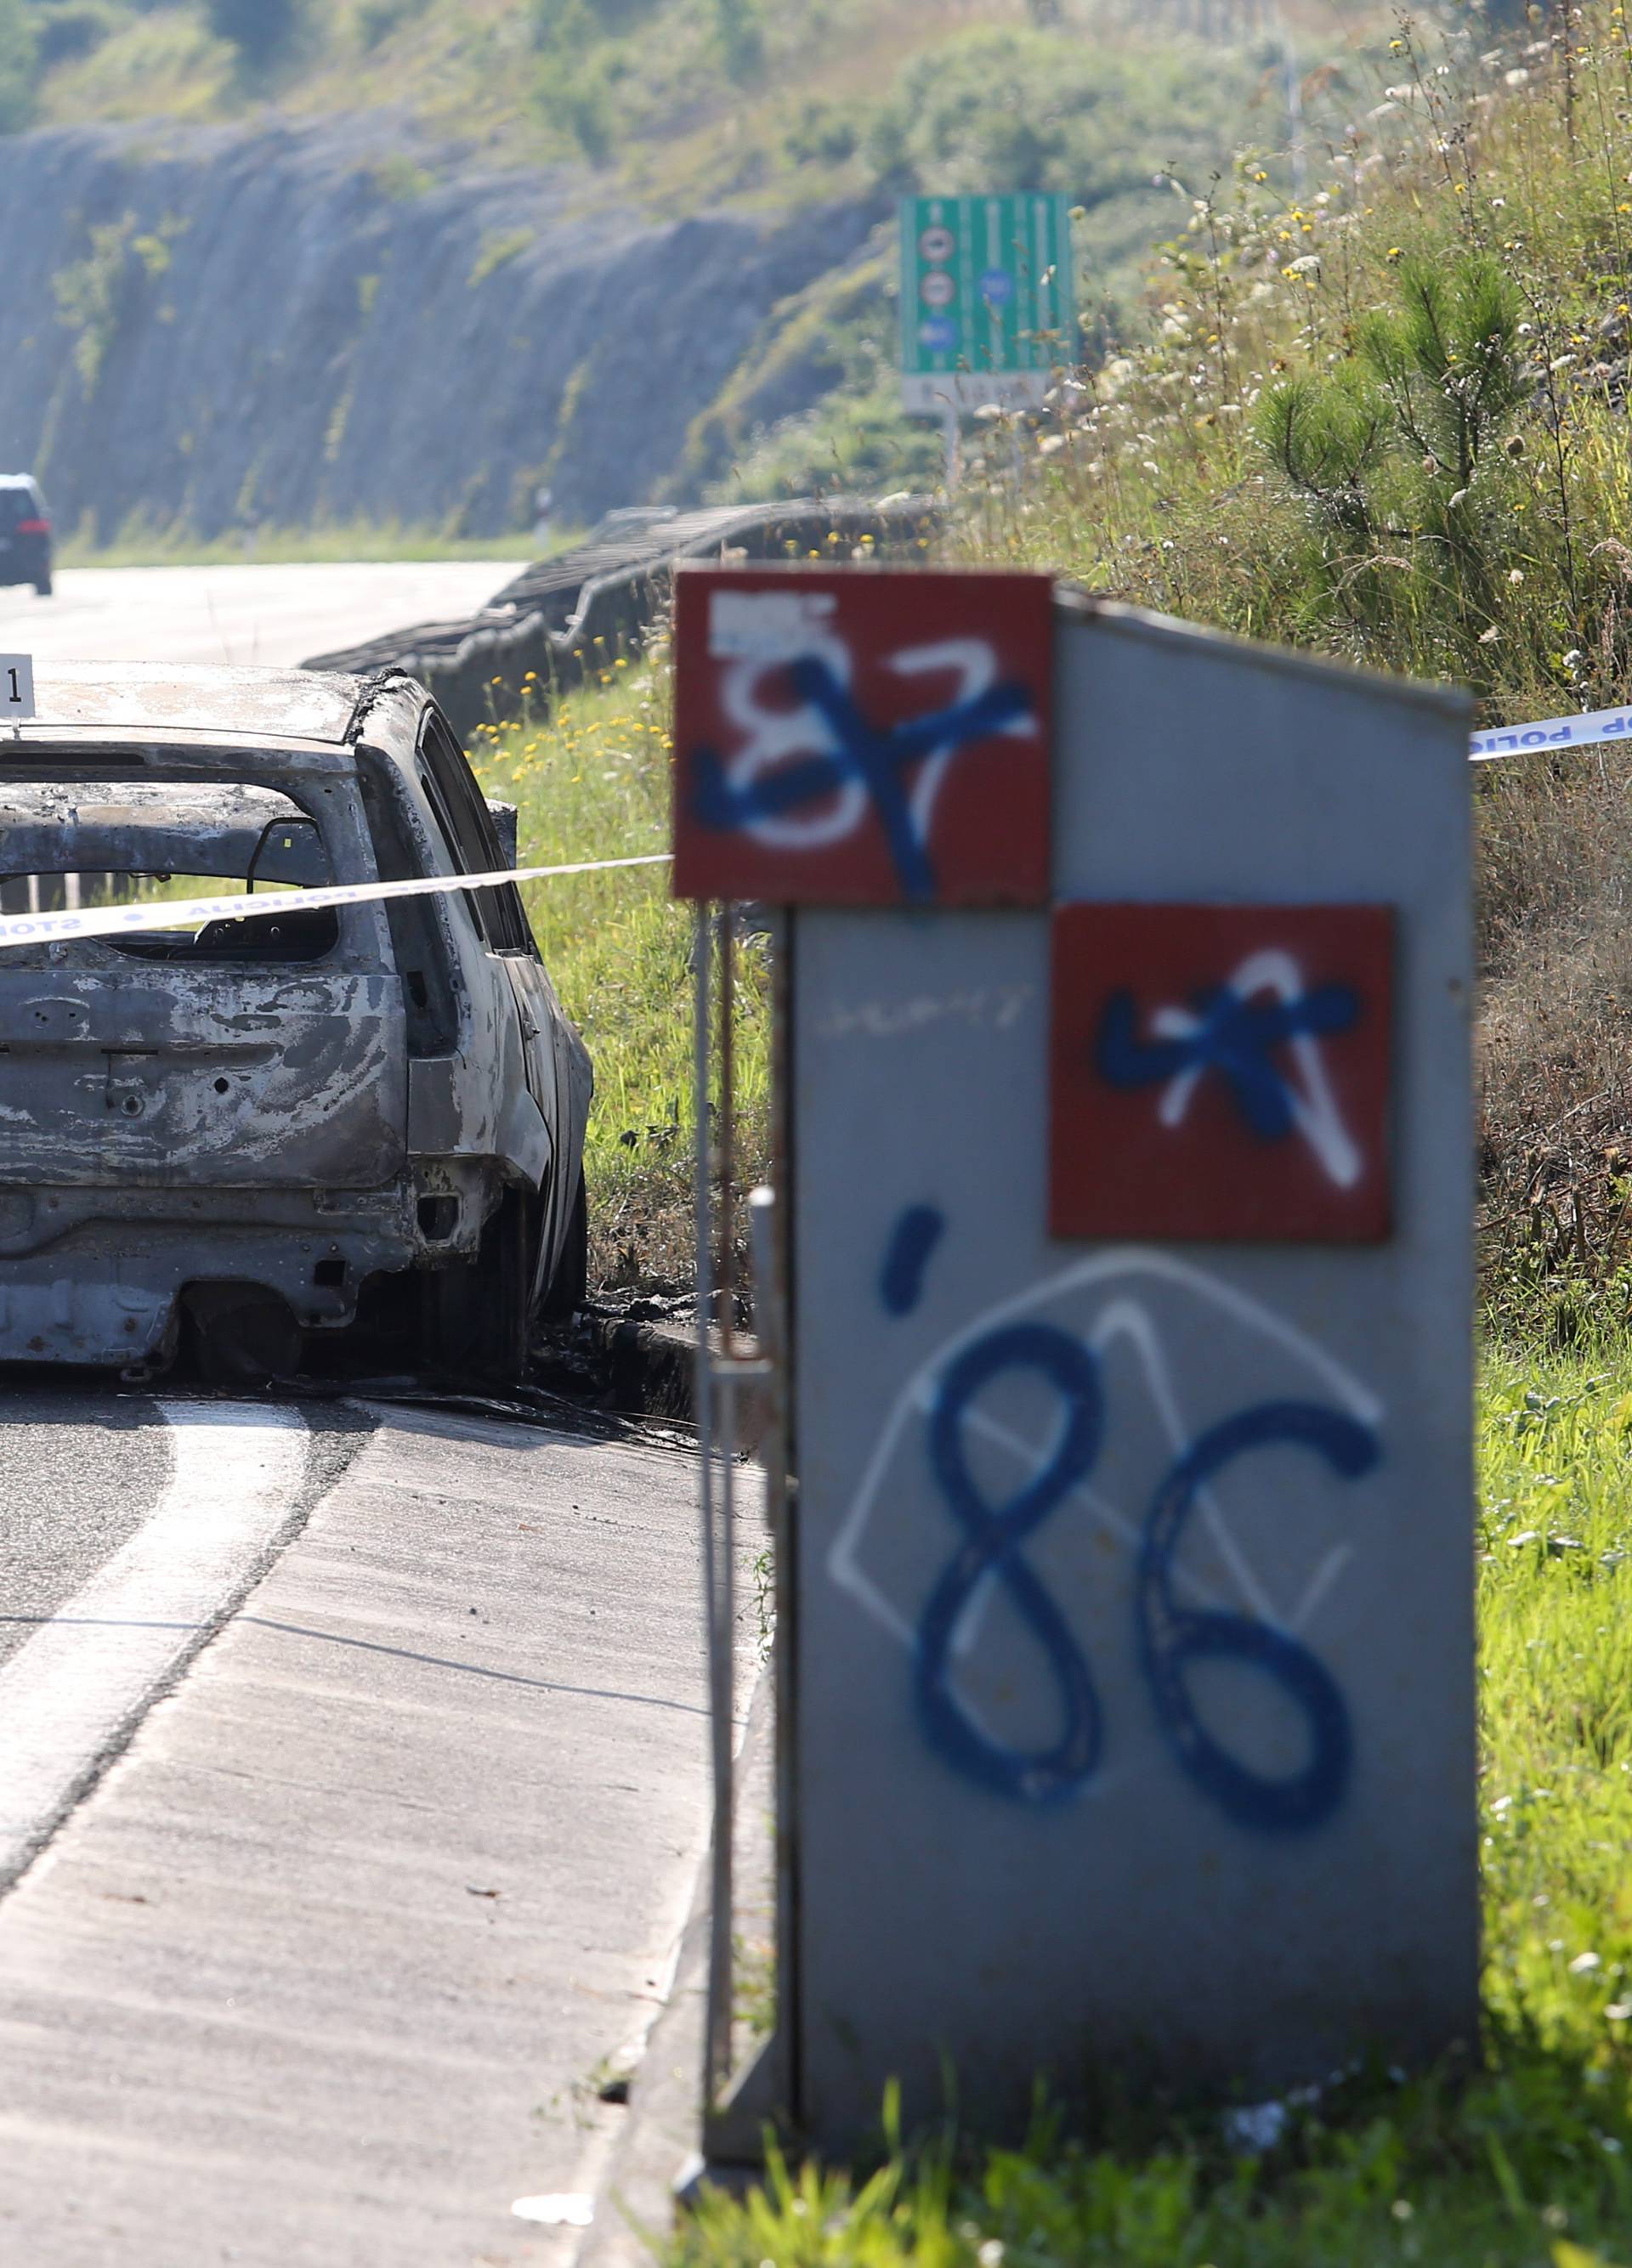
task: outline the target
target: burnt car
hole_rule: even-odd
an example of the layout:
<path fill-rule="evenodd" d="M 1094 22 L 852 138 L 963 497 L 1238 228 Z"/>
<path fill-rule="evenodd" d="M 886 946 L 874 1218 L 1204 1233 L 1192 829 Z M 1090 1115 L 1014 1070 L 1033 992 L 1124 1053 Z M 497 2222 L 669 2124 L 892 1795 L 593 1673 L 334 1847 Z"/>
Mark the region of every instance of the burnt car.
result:
<path fill-rule="evenodd" d="M 364 679 L 270 670 L 68 666 L 39 674 L 37 718 L 0 741 L 0 901 L 8 909 L 83 904 L 108 897 L 279 892 L 277 914 L 0 950 L 0 1360 L 114 1366 L 139 1375 L 168 1364 L 186 1335 L 218 1375 L 288 1372 L 334 1333 L 423 1368 L 510 1378 L 523 1369 L 532 1320 L 582 1300 L 587 1248 L 582 1149 L 593 1080 L 587 1054 L 551 987 L 513 884 L 327 908 L 301 906 L 301 891 L 320 885 L 498 870 L 514 864 L 513 815 L 507 845 L 452 732 L 423 687 L 398 671 Z"/>
<path fill-rule="evenodd" d="M 48 510 L 37 483 L 27 475 L 0 475 L 0 585 L 32 584 L 39 596 L 51 596 L 53 589 L 52 529 Z"/>

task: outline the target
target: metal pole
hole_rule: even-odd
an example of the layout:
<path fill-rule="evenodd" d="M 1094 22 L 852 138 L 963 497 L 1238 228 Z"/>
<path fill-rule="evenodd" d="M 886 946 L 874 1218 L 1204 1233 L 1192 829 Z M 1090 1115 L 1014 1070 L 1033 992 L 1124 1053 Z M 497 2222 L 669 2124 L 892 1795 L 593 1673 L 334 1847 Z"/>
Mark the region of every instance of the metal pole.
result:
<path fill-rule="evenodd" d="M 715 1547 L 711 1674 L 715 1816 L 712 1860 L 711 2013 L 718 2076 L 722 2081 L 729 2073 L 734 1992 L 735 1663 L 735 1467 L 738 1431 L 735 1365 L 736 1310 L 734 1184 L 735 1038 L 734 908 L 722 903 L 714 914 L 719 957 L 720 1085 L 718 1133 L 720 1344 L 721 1360 L 713 1378 L 717 1403 L 713 1447 L 719 1461 L 718 1510 L 719 1533 Z"/>
<path fill-rule="evenodd" d="M 720 1247 L 718 1275 L 721 1351 L 727 1363 L 733 1358 L 737 1325 L 734 1182 L 735 1091 L 735 989 L 733 908 L 725 904 L 715 910 L 719 966 L 720 1091 L 718 1147 Z"/>
<path fill-rule="evenodd" d="M 710 1336 L 713 1300 L 712 1176 L 713 1166 L 710 1093 L 713 924 L 709 907 L 698 904 L 694 938 L 694 1107 L 696 1123 L 695 1214 L 698 1334 L 696 1361 L 696 1400 L 699 1461 L 701 1534 L 713 1776 L 712 1833 L 714 1851 L 729 1843 L 729 1817 L 722 1817 L 720 1769 L 720 1655 L 723 1643 L 729 1665 L 729 1635 L 718 1627 L 718 1574 L 713 1493 L 713 1381 Z M 725 2074 L 729 2053 L 730 2005 L 729 1912 L 726 1916 L 725 1960 L 720 1958 L 717 1898 L 708 1983 L 703 2073 L 705 2102 L 712 2102 Z M 728 1794 L 728 1764 L 723 1791 Z"/>
<path fill-rule="evenodd" d="M 946 487 L 949 497 L 956 494 L 961 481 L 961 426 L 959 411 L 956 401 L 949 401 L 944 404 L 944 431 L 946 459 Z"/>
<path fill-rule="evenodd" d="M 1293 195 L 1301 199 L 1306 186 L 1306 158 L 1302 84 L 1283 21 L 1281 31 L 1282 67 L 1289 123 Z"/>

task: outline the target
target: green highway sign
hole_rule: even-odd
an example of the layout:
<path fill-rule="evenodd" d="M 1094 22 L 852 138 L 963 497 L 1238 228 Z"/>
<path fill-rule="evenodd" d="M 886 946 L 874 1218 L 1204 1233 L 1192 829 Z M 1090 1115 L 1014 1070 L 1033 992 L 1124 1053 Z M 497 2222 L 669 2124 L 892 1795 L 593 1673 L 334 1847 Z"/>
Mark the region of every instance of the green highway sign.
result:
<path fill-rule="evenodd" d="M 975 407 L 988 401 L 1019 406 L 1040 401 L 1059 367 L 1076 361 L 1076 320 L 1068 203 L 1065 197 L 1028 195 L 970 197 L 921 196 L 903 200 L 900 209 L 901 291 L 901 359 L 904 405 L 917 411 Z"/>

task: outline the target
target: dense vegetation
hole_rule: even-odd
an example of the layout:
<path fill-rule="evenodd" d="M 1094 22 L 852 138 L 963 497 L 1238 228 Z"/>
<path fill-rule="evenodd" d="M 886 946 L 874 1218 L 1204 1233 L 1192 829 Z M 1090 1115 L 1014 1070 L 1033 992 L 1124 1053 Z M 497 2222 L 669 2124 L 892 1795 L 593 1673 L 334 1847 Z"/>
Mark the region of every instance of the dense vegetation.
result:
<path fill-rule="evenodd" d="M 1282 54 L 1282 37 L 1247 0 L 1220 0 L 1207 13 L 1219 73 L 1193 70 L 1196 10 L 1157 0 L 1167 19 L 1160 52 L 1138 39 L 1123 0 L 2 0 L 5 46 L 44 122 L 95 116 L 221 115 L 270 96 L 307 109 L 394 100 L 476 136 L 513 129 L 512 145 L 619 161 L 638 179 L 653 162 L 674 180 L 701 164 L 714 192 L 762 186 L 770 171 L 809 173 L 830 186 L 857 158 L 850 180 L 936 177 L 951 166 L 979 187 L 1021 180 L 1095 198 L 1106 184 L 1148 188 L 1152 169 L 1201 147 L 1215 154 L 1220 121 L 1237 126 L 1260 99 L 1259 77 Z M 1369 11 L 1348 0 L 1310 0 L 1290 10 L 1292 52 Z M 1012 99 L 992 102 L 993 64 Z"/>
<path fill-rule="evenodd" d="M 1632 325 L 1632 58 L 1620 8 L 1571 10 L 1568 29 L 1495 45 L 1482 25 L 1439 38 L 1401 22 L 1374 101 L 1356 109 L 1299 196 L 1288 200 L 1261 162 L 1244 154 L 1227 181 L 1187 183 L 1187 225 L 1152 278 L 1148 335 L 1060 388 L 1056 413 L 1019 436 L 1001 431 L 978 475 L 964 541 L 980 554 L 1046 563 L 1139 603 L 1363 664 L 1469 684 L 1491 724 L 1622 702 L 1632 670 L 1632 470 L 1625 419 Z M 1480 779 L 1483 1222 L 1488 1312 L 1502 1329 L 1559 1336 L 1632 1319 L 1632 1167 L 1624 1049 L 1632 992 L 1625 853 L 1632 770 L 1615 749 L 1492 766 Z"/>
<path fill-rule="evenodd" d="M 586 195 L 634 201 L 661 217 L 726 202 L 767 211 L 839 199 L 877 216 L 874 240 L 794 302 L 773 309 L 735 377 L 698 423 L 676 495 L 911 485 L 934 475 L 935 437 L 897 409 L 891 199 L 910 189 L 1047 188 L 1077 203 L 1083 301 L 1094 341 L 1137 323 L 1144 264 L 1175 210 L 1169 179 L 1208 180 L 1244 142 L 1265 148 L 1271 178 L 1291 180 L 1281 158 L 1290 91 L 1304 104 L 1310 136 L 1337 121 L 1356 69 L 1349 46 L 1381 19 L 1381 0 L 1295 0 L 1285 21 L 1252 0 L 1209 0 L 1205 14 L 1193 0 L 1153 0 L 1164 35 L 1154 42 L 1132 0 L 0 0 L 0 129 L 99 120 L 189 121 L 388 109 L 402 123 L 401 178 L 426 187 L 452 163 L 571 164 L 587 173 Z"/>
<path fill-rule="evenodd" d="M 626 1284 L 689 1279 L 693 1248 L 690 1222 L 692 1129 L 688 968 L 690 931 L 684 909 L 672 902 L 661 869 L 585 875 L 526 886 L 528 914 L 558 990 L 583 1031 L 595 1064 L 596 1096 L 585 1152 L 592 1233 L 591 1282 Z M 550 712 L 541 697 L 515 725 L 479 729 L 471 753 L 488 792 L 517 804 L 521 863 L 538 865 L 664 850 L 668 837 L 667 678 L 609 655 L 603 668 Z M 767 1112 L 764 1034 L 753 1020 L 755 990 L 744 992 L 742 1154 L 754 1162 L 761 1152 Z"/>

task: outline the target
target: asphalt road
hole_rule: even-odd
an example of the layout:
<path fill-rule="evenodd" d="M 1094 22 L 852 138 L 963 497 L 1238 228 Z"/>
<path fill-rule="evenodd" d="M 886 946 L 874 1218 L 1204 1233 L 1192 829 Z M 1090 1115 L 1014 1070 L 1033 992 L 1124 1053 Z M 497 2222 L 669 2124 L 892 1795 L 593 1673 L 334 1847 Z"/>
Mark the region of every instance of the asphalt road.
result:
<path fill-rule="evenodd" d="M 518 571 L 512 562 L 336 563 L 61 570 L 52 599 L 39 599 L 28 587 L 0 586 L 0 651 L 31 653 L 38 659 L 141 660 L 295 666 L 310 655 L 345 648 L 417 622 L 456 617 L 477 610 Z"/>
<path fill-rule="evenodd" d="M 0 1570 L 4 1594 L 0 1599 L 0 1668 L 33 1632 L 38 1618 L 56 1611 L 132 1534 L 158 1500 L 173 1463 L 165 1425 L 153 1403 L 134 1397 L 121 1400 L 70 1392 L 14 1392 L 0 1400 Z"/>
<path fill-rule="evenodd" d="M 0 2258 L 39 2268 L 200 2268 L 223 2261 L 310 2268 L 565 2268 L 622 2117 L 597 2088 L 632 2063 L 664 1994 L 705 1837 L 705 1719 L 691 1460 L 666 1445 L 363 1405 L 246 1403 L 0 1382 Z M 553 2222 L 516 2214 L 519 2200 L 560 2201 Z"/>
<path fill-rule="evenodd" d="M 253 2268 L 567 2268 L 622 2117 L 599 2086 L 633 2062 L 665 1993 L 706 1836 L 706 1720 L 692 1462 L 669 1447 L 355 1405 L 231 1403 L 0 1376 L 0 2260 L 41 2268 L 206 2268 L 228 2260 Z M 481 604 L 512 571 L 497 563 L 67 571 L 53 600 L 0 591 L 0 647 L 41 657 L 298 663 L 306 654 Z"/>

